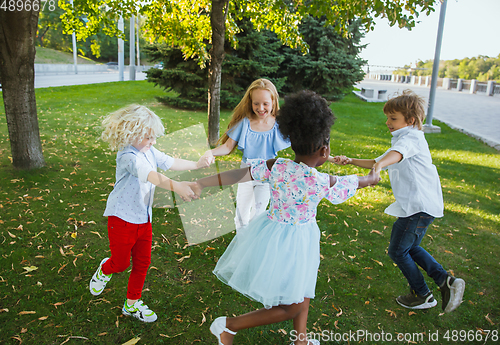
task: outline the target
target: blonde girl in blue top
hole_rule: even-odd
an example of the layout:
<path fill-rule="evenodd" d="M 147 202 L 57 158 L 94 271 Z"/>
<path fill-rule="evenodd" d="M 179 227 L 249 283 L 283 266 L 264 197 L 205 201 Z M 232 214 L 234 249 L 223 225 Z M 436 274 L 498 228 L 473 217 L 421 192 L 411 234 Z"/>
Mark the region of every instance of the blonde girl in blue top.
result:
<path fill-rule="evenodd" d="M 130 261 L 132 257 L 132 268 L 128 282 L 127 295 L 122 311 L 123 315 L 133 316 L 144 322 L 154 322 L 158 315 L 140 300 L 146 276 L 151 260 L 152 228 L 151 224 L 154 193 L 156 186 L 176 192 L 183 200 L 190 200 L 195 196 L 191 188 L 192 183 L 174 181 L 157 172 L 157 168 L 177 170 L 190 170 L 208 166 L 207 160 L 201 157 L 198 163 L 171 157 L 157 150 L 154 146 L 156 138 L 164 134 L 164 127 L 160 119 L 154 112 L 143 106 L 132 104 L 109 115 L 103 122 L 104 129 L 101 139 L 109 143 L 111 150 L 118 150 L 116 160 L 116 181 L 113 189 L 108 198 L 104 216 L 108 216 L 108 235 L 112 257 L 103 259 L 90 281 L 89 288 L 92 295 L 100 295 L 113 274 L 125 271 L 130 265 Z"/>
<path fill-rule="evenodd" d="M 226 132 L 218 141 L 219 146 L 206 152 L 204 156 L 212 163 L 216 160 L 213 156 L 221 156 L 230 154 L 237 147 L 243 153 L 241 167 L 248 167 L 254 159 L 269 159 L 277 157 L 277 152 L 290 146 L 290 142 L 282 137 L 276 122 L 276 115 L 279 109 L 279 95 L 273 83 L 266 79 L 257 79 L 250 85 L 241 101 L 234 110 Z M 237 190 L 235 224 L 237 231 L 248 224 L 252 218 L 264 212 L 268 206 L 270 195 L 269 185 L 258 181 L 249 181 L 245 183 L 240 183 Z"/>
<path fill-rule="evenodd" d="M 334 121 L 334 116 L 325 99 L 311 91 L 303 91 L 286 97 L 284 105 L 276 119 L 284 136 L 290 139 L 295 156 L 294 160 L 283 158 L 253 161 L 250 167 L 230 171 L 198 180 L 198 187 L 192 187 L 198 196 L 206 186 L 227 185 L 247 181 L 261 181 L 271 186 L 271 202 L 268 211 L 254 218 L 244 231 L 237 233 L 214 269 L 214 273 L 220 280 L 246 296 L 263 304 L 264 308 L 234 317 L 219 317 L 212 323 L 210 330 L 217 337 L 219 345 L 232 345 L 236 331 L 293 319 L 294 330 L 290 333 L 290 339 L 296 345 L 316 345 L 320 342 L 315 339 L 307 339 L 307 322 L 310 298 L 314 298 L 320 255 L 320 231 L 316 221 L 317 206 L 324 197 L 336 205 L 353 196 L 358 188 L 376 184 L 379 179 L 372 173 L 365 177 L 352 176 L 334 176 L 319 172 L 315 168 L 326 162 L 330 153 L 329 143 L 331 127 Z"/>

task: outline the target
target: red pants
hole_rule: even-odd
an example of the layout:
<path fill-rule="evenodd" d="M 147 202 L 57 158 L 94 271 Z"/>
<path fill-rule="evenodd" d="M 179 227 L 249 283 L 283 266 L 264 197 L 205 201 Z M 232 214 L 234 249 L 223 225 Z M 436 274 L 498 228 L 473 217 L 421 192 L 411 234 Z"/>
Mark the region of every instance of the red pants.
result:
<path fill-rule="evenodd" d="M 150 222 L 142 224 L 135 224 L 129 223 L 115 216 L 108 216 L 108 235 L 110 244 L 111 256 L 102 266 L 102 272 L 108 275 L 125 271 L 130 265 L 130 259 L 132 256 L 132 270 L 129 279 L 128 285 L 127 298 L 133 300 L 140 299 L 144 283 L 151 260 L 152 234 L 152 226 Z"/>

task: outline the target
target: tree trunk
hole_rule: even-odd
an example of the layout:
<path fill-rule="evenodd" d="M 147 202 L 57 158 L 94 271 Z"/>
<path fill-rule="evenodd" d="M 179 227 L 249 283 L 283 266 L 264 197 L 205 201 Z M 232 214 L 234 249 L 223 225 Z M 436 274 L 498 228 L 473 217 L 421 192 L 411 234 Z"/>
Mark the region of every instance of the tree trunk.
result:
<path fill-rule="evenodd" d="M 225 8 L 227 7 L 229 0 L 213 0 L 212 3 L 211 21 L 212 33 L 212 47 L 210 51 L 210 60 L 208 80 L 209 84 L 208 99 L 208 138 L 210 146 L 215 146 L 219 137 L 220 111 L 220 91 L 221 85 L 222 63 L 224 59 L 225 19 Z"/>
<path fill-rule="evenodd" d="M 29 11 L 25 10 L 19 11 L 10 11 L 0 10 L 0 77 L 2 81 L 3 97 L 12 154 L 13 166 L 20 169 L 28 170 L 45 166 L 39 132 L 34 83 L 34 72 L 35 44 L 39 12 L 32 9 Z"/>

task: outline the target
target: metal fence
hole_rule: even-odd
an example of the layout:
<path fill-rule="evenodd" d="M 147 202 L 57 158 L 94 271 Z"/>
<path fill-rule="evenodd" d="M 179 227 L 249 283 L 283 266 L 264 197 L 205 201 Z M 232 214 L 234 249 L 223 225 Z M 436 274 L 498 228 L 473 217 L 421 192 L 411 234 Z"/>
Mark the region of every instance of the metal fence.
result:
<path fill-rule="evenodd" d="M 466 91 L 470 93 L 487 93 L 491 96 L 500 94 L 500 84 L 491 81 L 489 82 L 481 82 L 474 80 L 470 80 L 458 79 L 442 78 L 438 78 L 437 83 L 437 87 L 445 88 L 449 90 Z M 393 82 L 424 86 L 430 87 L 431 83 L 431 76 L 415 76 L 403 75 L 383 74 L 371 73 L 366 76 L 366 79 L 373 79 Z M 489 84 L 493 86 L 492 88 L 488 89 Z"/>

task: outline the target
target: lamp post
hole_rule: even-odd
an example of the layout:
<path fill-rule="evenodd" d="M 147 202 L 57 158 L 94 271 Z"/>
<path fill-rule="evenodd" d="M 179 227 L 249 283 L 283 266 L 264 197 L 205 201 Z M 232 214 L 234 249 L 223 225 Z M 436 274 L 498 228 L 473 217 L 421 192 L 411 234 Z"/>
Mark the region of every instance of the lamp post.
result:
<path fill-rule="evenodd" d="M 118 59 L 119 77 L 119 81 L 124 81 L 124 42 L 122 38 L 118 38 Z M 118 23 L 118 29 L 122 34 L 124 31 L 124 22 L 122 16 L 120 15 Z"/>
<path fill-rule="evenodd" d="M 443 32 L 444 28 L 444 23 L 446 11 L 447 0 L 441 0 L 441 5 L 436 44 L 435 55 L 433 65 L 432 75 L 431 80 L 431 84 L 428 108 L 426 122 L 423 127 L 425 133 L 440 133 L 441 131 L 440 126 L 432 126 L 433 112 L 437 82 L 439 69 L 440 57 L 440 53 L 442 41 Z"/>
<path fill-rule="evenodd" d="M 73 52 L 74 70 L 75 74 L 78 74 L 77 65 L 77 52 L 76 37 L 75 32 L 73 29 L 72 36 L 72 42 Z M 73 7 L 73 0 L 70 0 L 70 3 Z"/>

